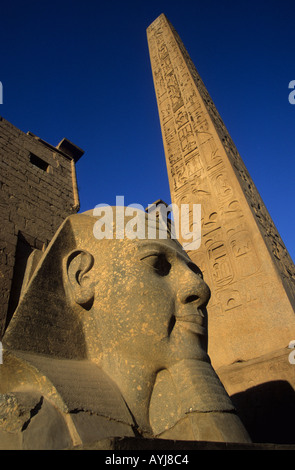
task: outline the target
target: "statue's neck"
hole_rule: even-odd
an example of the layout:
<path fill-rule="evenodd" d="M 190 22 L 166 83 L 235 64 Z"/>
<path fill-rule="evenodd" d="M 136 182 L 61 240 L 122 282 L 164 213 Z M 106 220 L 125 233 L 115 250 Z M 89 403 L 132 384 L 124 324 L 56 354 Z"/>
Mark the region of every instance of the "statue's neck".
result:
<path fill-rule="evenodd" d="M 147 436 L 152 435 L 152 430 L 149 421 L 149 413 L 150 401 L 156 377 L 156 372 L 148 365 L 133 359 L 122 357 L 118 357 L 115 355 L 111 355 L 103 358 L 102 369 L 112 378 L 119 388 L 126 403 L 138 427 L 138 430 L 142 435 Z"/>
<path fill-rule="evenodd" d="M 150 366 L 133 358 L 119 357 L 114 353 L 103 359 L 102 369 L 112 378 L 119 388 L 126 403 L 138 427 L 139 432 L 145 435 L 159 434 L 154 426 L 150 407 L 152 394 L 154 392 L 152 406 L 154 411 L 159 405 L 161 409 L 161 416 L 165 417 L 165 412 L 162 408 L 161 401 L 157 404 L 158 400 L 157 396 L 166 396 L 173 389 L 174 398 L 171 402 L 171 406 L 177 405 L 179 411 L 172 414 L 179 417 L 194 411 L 203 412 L 231 410 L 233 407 L 224 389 L 210 364 L 204 361 L 192 360 L 183 360 L 168 368 L 161 383 L 161 390 L 157 385 L 154 391 L 157 376 L 157 371 Z M 165 418 L 161 422 L 161 426 L 166 422 Z M 175 411 L 170 408 L 169 412 Z"/>

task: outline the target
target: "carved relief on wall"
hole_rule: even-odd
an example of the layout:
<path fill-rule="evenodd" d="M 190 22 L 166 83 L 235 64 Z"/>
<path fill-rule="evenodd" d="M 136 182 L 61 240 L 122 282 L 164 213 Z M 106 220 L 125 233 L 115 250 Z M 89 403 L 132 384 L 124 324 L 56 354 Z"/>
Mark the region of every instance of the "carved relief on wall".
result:
<path fill-rule="evenodd" d="M 187 182 L 186 167 L 180 162 L 171 167 L 171 175 L 173 182 L 173 190 L 176 192 Z"/>
<path fill-rule="evenodd" d="M 169 76 L 173 75 L 173 67 L 170 59 L 169 56 L 165 57 L 166 58 L 161 60 L 161 65 L 165 79 L 166 79 L 167 82 L 169 78 Z M 176 86 L 179 89 L 178 83 Z"/>
<path fill-rule="evenodd" d="M 191 125 L 192 124 L 188 123 L 178 131 L 178 135 L 181 146 L 182 152 L 185 154 L 189 153 L 197 147 L 197 143 L 196 138 Z"/>
<path fill-rule="evenodd" d="M 231 197 L 233 194 L 233 190 L 230 184 L 226 173 L 224 172 L 219 174 L 218 174 L 215 179 L 216 186 L 215 187 L 218 197 Z"/>
<path fill-rule="evenodd" d="M 184 102 L 188 109 L 197 105 L 198 104 L 198 100 L 197 95 L 194 89 L 191 89 L 184 97 Z"/>
<path fill-rule="evenodd" d="M 202 222 L 202 226 L 201 224 L 202 229 L 202 233 L 203 237 L 207 236 L 213 231 L 220 227 L 220 224 L 218 220 L 218 215 L 216 211 L 214 211 L 209 214 L 203 211 Z"/>
<path fill-rule="evenodd" d="M 220 291 L 216 292 L 216 297 L 220 303 L 220 304 L 225 312 L 236 309 L 237 308 L 242 306 L 243 302 L 241 294 L 238 289 L 230 288 L 228 289 L 223 289 Z"/>
<path fill-rule="evenodd" d="M 203 136 L 200 135 L 202 134 L 198 134 L 198 140 L 201 154 L 202 154 L 204 159 L 206 163 L 206 168 L 208 171 L 210 170 L 223 161 L 215 141 L 213 137 L 207 134 L 203 134 Z"/>
<path fill-rule="evenodd" d="M 188 114 L 185 110 L 185 108 L 180 108 L 175 115 L 175 122 L 178 129 L 180 128 L 189 121 Z"/>
<path fill-rule="evenodd" d="M 168 55 L 168 50 L 166 44 L 163 42 L 162 41 L 159 45 L 158 49 L 159 55 L 160 60 L 164 60 Z"/>
<path fill-rule="evenodd" d="M 175 199 L 176 205 L 177 203 L 179 207 L 182 204 L 192 204 L 197 202 L 193 200 L 192 199 L 189 192 L 181 192 L 181 194 L 177 195 L 177 196 Z"/>
<path fill-rule="evenodd" d="M 235 263 L 236 268 L 237 272 L 239 278 L 249 276 L 257 272 L 260 266 L 259 256 L 256 251 L 249 232 L 245 230 L 240 230 L 230 236 L 229 240 L 229 244 L 231 248 L 232 256 Z M 231 230 L 230 233 L 234 231 L 235 230 Z"/>
<path fill-rule="evenodd" d="M 164 134 L 166 138 L 173 132 L 174 134 L 176 133 L 174 124 L 173 119 L 168 120 L 170 121 L 166 121 L 166 123 L 163 123 L 163 128 Z"/>
<path fill-rule="evenodd" d="M 166 84 L 168 92 L 168 94 L 171 100 L 173 112 L 176 112 L 183 104 L 183 100 L 182 98 L 180 89 L 176 78 L 174 74 L 171 73 L 171 74 L 167 76 L 167 80 Z"/>
<path fill-rule="evenodd" d="M 196 132 L 200 134 L 205 133 L 207 133 L 211 135 L 209 131 L 209 121 L 198 113 L 197 113 L 194 119 L 193 120 L 195 124 L 196 128 Z"/>
<path fill-rule="evenodd" d="M 156 93 L 158 98 L 161 98 L 164 93 L 165 95 L 166 91 L 165 84 L 163 76 L 160 68 L 159 68 L 155 70 L 154 75 L 155 87 Z"/>
<path fill-rule="evenodd" d="M 217 229 L 214 235 L 207 239 L 205 243 L 207 249 L 207 253 L 210 267 L 212 274 L 213 281 L 215 286 L 219 287 L 224 286 L 232 282 L 234 278 L 234 274 L 230 259 L 228 255 L 227 249 L 225 243 L 220 236 L 220 229 Z"/>
<path fill-rule="evenodd" d="M 237 199 L 233 199 L 233 200 L 225 202 L 221 207 L 221 215 L 223 219 L 227 222 L 235 221 L 242 217 L 243 217 L 243 212 L 239 202 Z"/>
<path fill-rule="evenodd" d="M 233 189 L 229 182 L 229 178 L 226 170 L 225 169 L 223 163 L 219 162 L 212 171 L 209 172 L 210 179 L 211 179 L 214 190 L 218 200 L 227 199 L 232 197 L 234 193 Z"/>
<path fill-rule="evenodd" d="M 202 177 L 197 178 L 196 175 L 190 185 L 191 191 L 191 193 L 194 197 L 196 201 L 202 205 L 202 212 L 203 216 L 210 214 L 210 211 L 212 207 L 212 196 L 211 189 L 206 178 Z"/>
<path fill-rule="evenodd" d="M 185 67 L 180 65 L 176 65 L 176 69 L 180 86 L 185 95 L 187 93 L 192 89 L 192 83 L 191 78 L 189 73 Z"/>
<path fill-rule="evenodd" d="M 196 175 L 196 177 L 200 177 L 204 170 L 203 171 L 203 166 L 199 152 L 195 152 L 192 154 L 187 158 L 185 160 L 188 176 L 189 177 Z"/>
<path fill-rule="evenodd" d="M 182 235 L 186 235 L 193 233 L 194 228 L 194 224 L 197 223 L 194 219 L 193 206 L 194 203 L 198 203 L 196 201 L 192 201 L 192 198 L 190 197 L 190 193 L 186 192 L 182 192 L 181 196 L 178 199 L 178 207 L 181 207 L 182 203 L 188 205 L 188 225 L 185 227 L 188 233 L 184 234 L 182 231 Z M 181 230 L 183 230 L 182 226 L 181 225 Z"/>
<path fill-rule="evenodd" d="M 167 98 L 164 100 L 163 100 L 159 107 L 160 113 L 160 117 L 163 123 L 164 123 L 170 119 L 171 119 L 173 115 L 171 103 L 169 99 Z"/>
<path fill-rule="evenodd" d="M 175 165 L 177 162 L 181 162 L 182 160 L 181 154 L 175 150 L 174 152 L 172 149 L 168 156 L 169 166 L 170 164 L 169 171 L 171 171 L 171 167 Z"/>
<path fill-rule="evenodd" d="M 166 157 L 168 157 L 169 165 L 170 163 L 171 167 L 175 165 L 176 162 L 178 162 L 182 161 L 182 156 L 180 147 L 178 139 L 175 133 L 171 133 L 170 135 L 166 137 Z"/>

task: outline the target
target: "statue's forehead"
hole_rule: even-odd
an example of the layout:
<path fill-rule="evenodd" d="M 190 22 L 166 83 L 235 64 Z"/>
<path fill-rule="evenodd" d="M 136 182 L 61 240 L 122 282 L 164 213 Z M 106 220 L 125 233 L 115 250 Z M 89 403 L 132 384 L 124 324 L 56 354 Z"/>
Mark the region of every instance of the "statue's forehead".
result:
<path fill-rule="evenodd" d="M 173 239 L 136 239 L 132 240 L 128 239 L 122 239 L 116 240 L 95 240 L 92 246 L 93 254 L 95 257 L 99 257 L 101 261 L 111 259 L 121 261 L 127 259 L 136 261 L 142 252 L 161 252 L 167 254 L 176 254 L 186 259 L 186 261 L 191 261 L 189 257 L 178 241 Z"/>
<path fill-rule="evenodd" d="M 94 234 L 93 229 L 93 225 L 96 221 L 96 217 L 91 217 L 88 215 L 82 215 L 79 227 L 82 231 L 76 237 L 79 246 L 84 247 L 88 245 L 90 250 L 95 255 L 101 259 L 101 262 L 116 258 L 121 261 L 125 258 L 144 250 L 154 250 L 178 254 L 185 258 L 188 262 L 190 259 L 186 252 L 181 245 L 176 239 L 171 238 L 171 234 L 167 231 L 167 227 L 157 224 L 156 225 L 155 238 L 136 238 L 132 239 L 125 235 L 114 231 L 114 239 L 97 239 Z"/>
<path fill-rule="evenodd" d="M 189 257 L 178 241 L 171 239 L 144 239 L 142 240 L 134 240 L 134 243 L 130 244 L 129 248 L 134 254 L 145 252 L 151 252 L 164 253 L 168 255 L 171 254 L 175 254 L 180 256 L 186 259 L 186 261 L 190 261 Z"/>

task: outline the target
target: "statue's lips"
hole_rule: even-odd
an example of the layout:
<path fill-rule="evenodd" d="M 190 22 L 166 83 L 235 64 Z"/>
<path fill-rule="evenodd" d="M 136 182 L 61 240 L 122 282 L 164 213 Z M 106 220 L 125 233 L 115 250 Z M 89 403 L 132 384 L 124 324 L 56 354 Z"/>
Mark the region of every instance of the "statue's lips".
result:
<path fill-rule="evenodd" d="M 206 334 L 206 329 L 204 325 L 204 319 L 205 317 L 201 309 L 197 309 L 197 312 L 193 314 L 185 315 L 177 315 L 176 317 L 176 321 L 178 324 L 181 323 L 183 327 L 184 327 L 196 333 Z"/>

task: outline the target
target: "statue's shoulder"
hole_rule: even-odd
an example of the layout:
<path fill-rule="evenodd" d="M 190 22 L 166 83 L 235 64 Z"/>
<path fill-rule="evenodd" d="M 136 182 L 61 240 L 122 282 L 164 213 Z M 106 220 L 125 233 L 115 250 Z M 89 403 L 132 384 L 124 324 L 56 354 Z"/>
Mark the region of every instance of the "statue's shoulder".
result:
<path fill-rule="evenodd" d="M 10 352 L 4 355 L 3 363 L 0 367 L 0 448 L 5 449 L 11 448 L 22 449 L 63 449 L 88 444 L 95 441 L 115 436 L 134 436 L 133 429 L 134 423 L 129 411 L 116 385 L 98 366 L 88 361 L 81 360 L 57 359 L 45 356 L 20 352 Z"/>
<path fill-rule="evenodd" d="M 0 395 L 0 449 L 5 450 L 62 449 L 66 449 L 72 446 L 72 439 L 66 422 L 61 412 L 46 398 L 35 390 L 17 391 Z"/>

